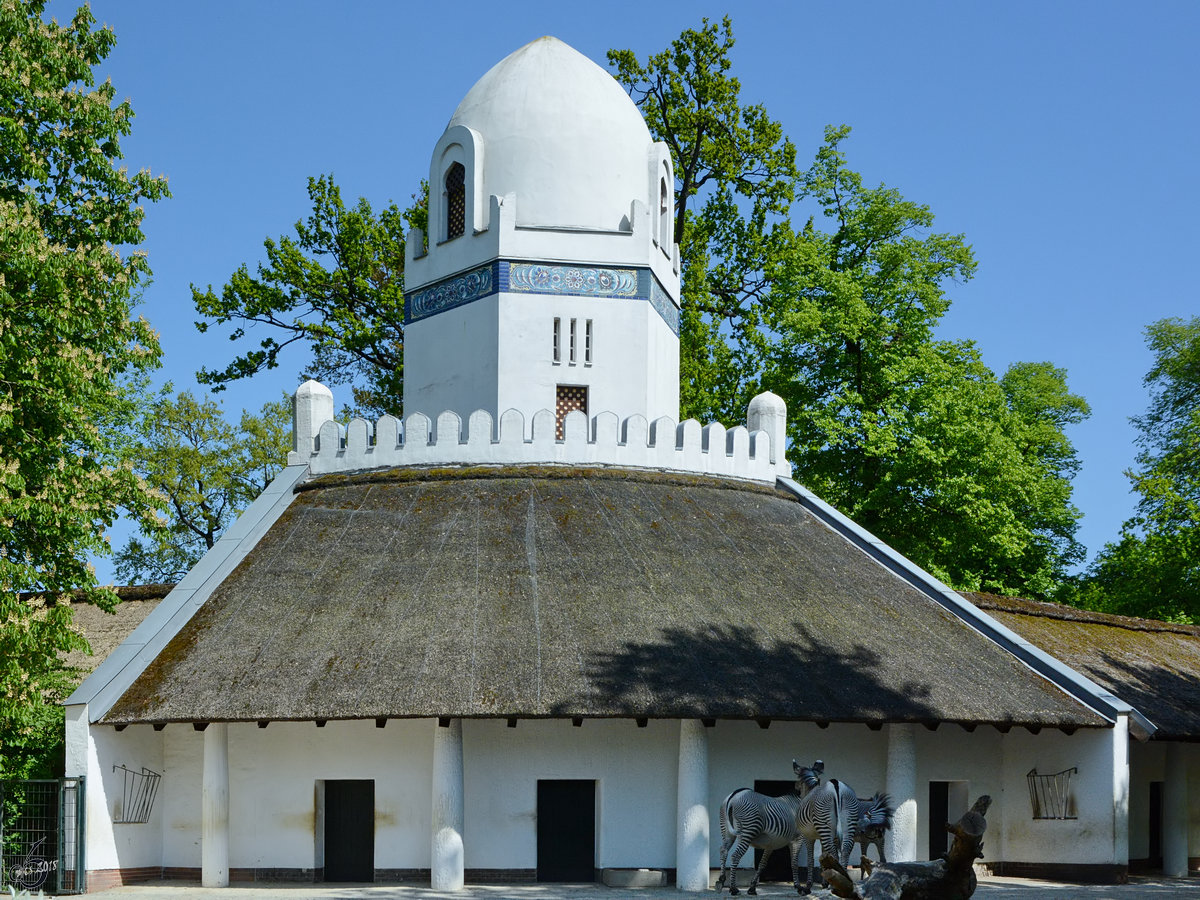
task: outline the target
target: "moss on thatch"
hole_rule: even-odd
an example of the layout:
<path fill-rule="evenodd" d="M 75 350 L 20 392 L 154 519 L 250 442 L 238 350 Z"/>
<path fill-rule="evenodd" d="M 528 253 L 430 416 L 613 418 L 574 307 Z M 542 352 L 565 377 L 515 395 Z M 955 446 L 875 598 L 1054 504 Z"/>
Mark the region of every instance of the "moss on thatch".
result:
<path fill-rule="evenodd" d="M 1037 646 L 1055 656 L 1138 709 L 1159 728 L 1153 739 L 1177 741 L 1200 741 L 1200 631 L 1198 627 L 1093 612 L 1060 605 L 980 594 L 966 594 L 967 598 Z"/>
<path fill-rule="evenodd" d="M 323 477 L 308 483 L 257 545 L 103 719 L 107 722 L 265 720 L 454 716 L 574 716 L 767 718 L 861 722 L 953 722 L 1075 727 L 1106 723 L 838 536 L 782 491 L 727 479 L 602 469 L 476 467 Z"/>

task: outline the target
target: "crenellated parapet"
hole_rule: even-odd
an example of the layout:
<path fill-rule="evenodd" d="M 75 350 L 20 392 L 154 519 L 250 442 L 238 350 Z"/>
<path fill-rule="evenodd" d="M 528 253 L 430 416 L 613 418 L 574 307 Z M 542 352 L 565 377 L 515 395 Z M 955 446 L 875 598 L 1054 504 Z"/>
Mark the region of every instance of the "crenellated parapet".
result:
<path fill-rule="evenodd" d="M 386 414 L 373 424 L 359 417 L 344 425 L 333 419 L 333 397 L 327 388 L 312 380 L 297 390 L 294 401 L 294 450 L 289 454 L 288 465 L 307 464 L 312 475 L 406 466 L 559 464 L 646 468 L 733 477 L 773 483 L 778 476 L 789 477 L 792 471 L 783 454 L 784 401 L 772 394 L 760 395 L 751 406 L 750 427 L 740 426 L 728 429 L 718 422 L 702 426 L 696 419 L 677 423 L 666 416 L 651 422 L 639 414 L 622 419 L 610 411 L 590 417 L 579 411 L 569 412 L 564 420 L 562 437 L 558 437 L 555 416 L 548 409 L 537 412 L 528 421 L 520 411 L 509 409 L 496 422 L 488 412 L 478 409 L 465 421 L 456 413 L 446 410 L 434 420 L 418 412 L 402 420 Z"/>

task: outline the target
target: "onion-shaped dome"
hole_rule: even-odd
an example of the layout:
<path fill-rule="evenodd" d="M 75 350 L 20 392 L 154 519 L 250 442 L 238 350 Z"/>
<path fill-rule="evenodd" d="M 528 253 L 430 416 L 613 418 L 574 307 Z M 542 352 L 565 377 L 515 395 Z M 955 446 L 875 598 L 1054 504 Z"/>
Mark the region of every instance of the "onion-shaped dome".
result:
<path fill-rule="evenodd" d="M 619 228 L 634 198 L 647 202 L 649 191 L 648 150 L 653 141 L 639 110 L 612 75 L 557 38 L 546 36 L 527 44 L 500 61 L 473 86 L 454 113 L 448 126 L 465 125 L 482 135 L 485 149 L 482 196 L 517 194 L 517 224 L 613 230 Z"/>

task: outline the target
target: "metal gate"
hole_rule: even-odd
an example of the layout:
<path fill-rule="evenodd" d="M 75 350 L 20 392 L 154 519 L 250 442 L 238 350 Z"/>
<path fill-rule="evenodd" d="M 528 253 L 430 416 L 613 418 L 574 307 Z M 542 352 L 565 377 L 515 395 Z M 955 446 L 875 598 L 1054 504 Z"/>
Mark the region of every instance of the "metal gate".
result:
<path fill-rule="evenodd" d="M 76 894 L 86 891 L 84 860 L 84 778 L 0 782 L 0 888 L 34 891 L 41 889 L 61 894 Z"/>

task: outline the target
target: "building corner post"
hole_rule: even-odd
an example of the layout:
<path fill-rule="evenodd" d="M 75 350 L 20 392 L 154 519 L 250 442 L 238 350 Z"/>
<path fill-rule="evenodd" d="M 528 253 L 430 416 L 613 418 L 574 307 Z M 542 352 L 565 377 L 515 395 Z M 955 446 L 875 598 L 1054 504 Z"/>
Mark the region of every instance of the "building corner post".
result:
<path fill-rule="evenodd" d="M 886 789 L 896 805 L 892 828 L 888 833 L 886 850 L 889 861 L 906 862 L 917 860 L 917 830 L 915 726 L 911 724 L 888 724 L 887 731 Z"/>
<path fill-rule="evenodd" d="M 707 805 L 708 795 L 708 747 L 706 730 L 700 720 L 684 719 L 680 723 L 678 770 L 677 807 L 676 885 L 679 891 L 702 892 L 709 890 L 710 863 L 710 823 Z"/>
<path fill-rule="evenodd" d="M 465 878 L 464 847 L 463 841 L 464 805 L 462 727 L 461 719 L 453 718 L 445 724 L 439 723 L 435 726 L 432 781 L 432 829 L 431 888 L 436 891 L 456 891 L 464 888 Z"/>
<path fill-rule="evenodd" d="M 229 801 L 228 725 L 224 723 L 210 723 L 204 731 L 201 826 L 202 887 L 227 887 L 229 882 Z"/>
<path fill-rule="evenodd" d="M 1129 854 L 1129 807 L 1130 785 L 1129 758 L 1129 712 L 1119 712 L 1112 730 L 1112 767 L 1113 829 L 1113 864 L 1127 872 Z"/>
<path fill-rule="evenodd" d="M 325 386 L 311 379 L 299 386 L 293 397 L 293 445 L 292 452 L 289 456 L 289 464 L 297 464 L 306 463 L 317 448 L 317 441 L 322 424 L 334 419 L 334 400 L 332 392 Z"/>

